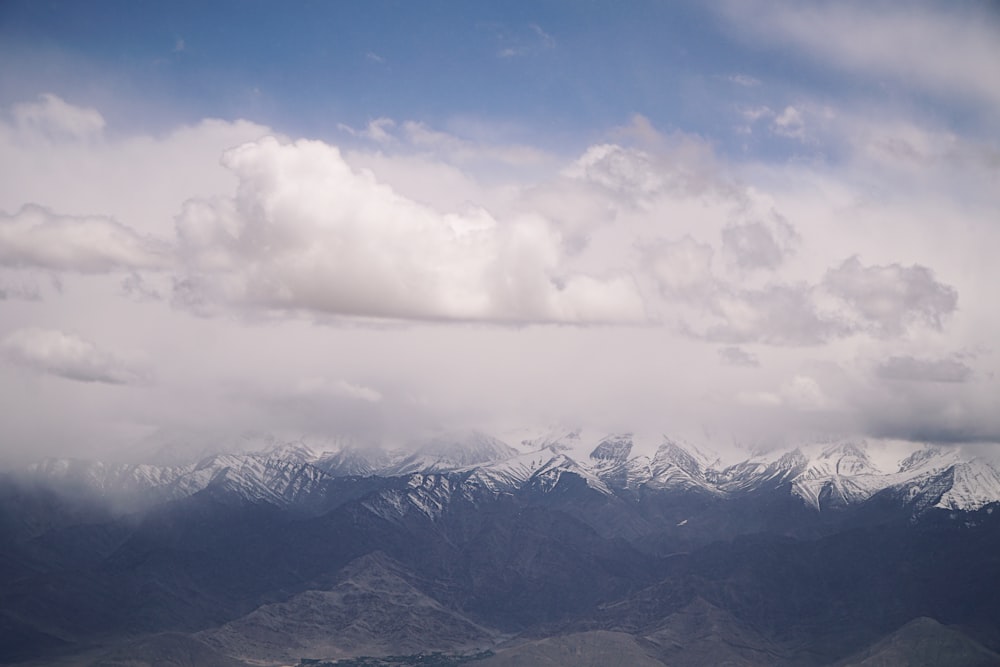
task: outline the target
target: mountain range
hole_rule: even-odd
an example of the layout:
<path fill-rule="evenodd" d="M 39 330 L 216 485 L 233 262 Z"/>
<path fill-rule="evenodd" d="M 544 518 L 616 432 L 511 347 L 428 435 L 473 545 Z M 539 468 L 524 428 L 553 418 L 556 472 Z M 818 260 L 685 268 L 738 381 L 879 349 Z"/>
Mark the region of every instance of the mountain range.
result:
<path fill-rule="evenodd" d="M 829 665 L 913 664 L 914 656 L 953 655 L 950 664 L 1000 664 L 1000 469 L 995 462 L 949 446 L 870 443 L 863 440 L 806 443 L 784 450 L 716 455 L 681 440 L 565 430 L 530 434 L 509 443 L 475 430 L 443 434 L 394 449 L 341 439 L 320 442 L 250 437 L 236 453 L 179 445 L 172 440 L 128 463 L 53 458 L 0 478 L 0 664 L 94 665 L 365 664 L 359 656 L 396 656 L 397 664 L 439 664 L 530 665 L 634 664 Z"/>

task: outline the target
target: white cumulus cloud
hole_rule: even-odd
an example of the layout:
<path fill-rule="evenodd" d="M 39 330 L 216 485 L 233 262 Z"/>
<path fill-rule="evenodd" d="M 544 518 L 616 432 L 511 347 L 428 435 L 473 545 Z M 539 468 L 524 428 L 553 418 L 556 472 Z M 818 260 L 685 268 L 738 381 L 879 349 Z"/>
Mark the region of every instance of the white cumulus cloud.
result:
<path fill-rule="evenodd" d="M 560 234 L 537 214 L 499 221 L 481 207 L 446 214 L 401 196 L 369 172 L 350 168 L 337 148 L 314 140 L 285 144 L 267 138 L 226 152 L 223 163 L 237 175 L 240 183 L 236 197 L 188 202 L 176 225 L 187 268 L 179 300 L 189 303 L 223 302 L 273 309 L 369 317 L 514 322 L 614 322 L 643 320 L 643 304 L 631 278 L 625 274 L 597 276 L 564 271 Z"/>

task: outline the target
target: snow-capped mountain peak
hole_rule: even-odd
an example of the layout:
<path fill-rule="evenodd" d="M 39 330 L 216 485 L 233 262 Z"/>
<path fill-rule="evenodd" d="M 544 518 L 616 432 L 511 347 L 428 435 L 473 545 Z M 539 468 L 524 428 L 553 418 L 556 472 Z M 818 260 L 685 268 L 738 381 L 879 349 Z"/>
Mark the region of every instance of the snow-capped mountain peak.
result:
<path fill-rule="evenodd" d="M 599 464 L 620 464 L 624 463 L 629 459 L 633 446 L 633 440 L 631 432 L 626 434 L 610 435 L 600 441 L 590 454 L 590 459 Z"/>
<path fill-rule="evenodd" d="M 300 440 L 287 442 L 277 443 L 260 453 L 269 458 L 278 459 L 300 463 L 312 463 L 316 461 L 320 458 L 320 454 L 306 443 Z"/>
<path fill-rule="evenodd" d="M 416 444 L 412 453 L 403 456 L 385 472 L 401 475 L 417 472 L 439 472 L 498 462 L 514 457 L 520 452 L 498 439 L 478 431 L 462 431 L 443 434 L 421 441 Z"/>
<path fill-rule="evenodd" d="M 982 458 L 977 458 L 970 461 L 959 463 L 950 468 L 952 483 L 949 489 L 943 493 L 936 504 L 938 508 L 957 510 L 975 510 L 1000 499 L 1000 471 Z"/>

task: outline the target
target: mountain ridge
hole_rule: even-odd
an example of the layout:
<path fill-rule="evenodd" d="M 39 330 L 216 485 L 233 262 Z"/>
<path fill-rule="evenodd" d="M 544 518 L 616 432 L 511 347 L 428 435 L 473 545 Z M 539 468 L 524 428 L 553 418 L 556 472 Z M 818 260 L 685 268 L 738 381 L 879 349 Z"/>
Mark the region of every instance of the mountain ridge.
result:
<path fill-rule="evenodd" d="M 608 495 L 637 489 L 676 490 L 733 498 L 757 492 L 782 489 L 816 510 L 862 505 L 878 494 L 894 497 L 918 514 L 933 507 L 966 512 L 1000 501 L 1000 465 L 978 457 L 963 457 L 957 450 L 931 445 L 915 446 L 894 470 L 883 470 L 868 457 L 868 444 L 862 440 L 814 444 L 754 455 L 725 467 L 693 446 L 663 436 L 653 455 L 633 454 L 632 434 L 613 434 L 587 444 L 574 432 L 569 434 L 577 453 L 565 444 L 567 435 L 521 442 L 521 450 L 476 430 L 428 438 L 409 450 L 361 449 L 349 441 L 337 450 L 317 450 L 299 441 L 273 442 L 260 451 L 231 454 L 215 454 L 185 465 L 165 466 L 147 463 L 107 463 L 74 459 L 50 459 L 31 465 L 26 473 L 37 482 L 57 484 L 63 489 L 111 498 L 123 506 L 153 504 L 189 496 L 212 485 L 226 487 L 246 498 L 282 505 L 303 504 L 322 496 L 322 488 L 338 477 L 398 477 L 466 474 L 465 489 L 478 483 L 493 493 L 513 493 L 527 486 L 543 490 L 554 488 L 563 473 L 574 474 L 595 490 Z"/>

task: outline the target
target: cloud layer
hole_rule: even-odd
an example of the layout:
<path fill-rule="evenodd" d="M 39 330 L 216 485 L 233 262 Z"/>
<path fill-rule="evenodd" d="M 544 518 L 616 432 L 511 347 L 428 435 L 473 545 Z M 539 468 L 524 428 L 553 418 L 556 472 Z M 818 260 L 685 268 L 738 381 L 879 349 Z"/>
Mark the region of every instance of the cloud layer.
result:
<path fill-rule="evenodd" d="M 324 140 L 294 140 L 249 121 L 206 120 L 158 135 L 115 133 L 98 111 L 48 95 L 10 108 L 0 123 L 0 148 L 13 157 L 0 178 L 0 343 L 9 373 L 0 384 L 11 439 L 67 449 L 71 431 L 92 442 L 133 439 L 163 425 L 225 430 L 233 425 L 290 432 L 405 438 L 420 429 L 571 422 L 608 430 L 641 428 L 742 442 L 846 433 L 953 441 L 1000 439 L 1000 418 L 989 400 L 998 394 L 996 336 L 1000 324 L 987 287 L 1000 280 L 992 253 L 998 242 L 994 153 L 945 127 L 890 112 L 874 117 L 808 100 L 771 100 L 753 120 L 734 110 L 732 121 L 807 150 L 830 150 L 835 159 L 737 160 L 701 137 L 660 131 L 642 115 L 562 152 L 386 116 Z M 755 94 L 768 86 L 762 77 L 738 88 Z M 65 418 L 64 432 L 45 420 L 57 411 Z"/>

